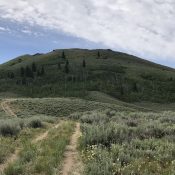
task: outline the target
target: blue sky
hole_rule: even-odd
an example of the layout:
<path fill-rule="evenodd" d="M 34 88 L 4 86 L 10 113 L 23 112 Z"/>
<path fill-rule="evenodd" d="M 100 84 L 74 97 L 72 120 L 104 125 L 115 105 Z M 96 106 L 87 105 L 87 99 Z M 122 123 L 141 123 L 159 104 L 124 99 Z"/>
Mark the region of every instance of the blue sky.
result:
<path fill-rule="evenodd" d="M 38 0 L 17 0 L 13 4 L 11 0 L 0 0 L 0 64 L 10 59 L 23 54 L 45 53 L 57 48 L 87 48 L 91 49 L 96 48 L 110 48 L 117 51 L 120 51 L 135 55 L 155 62 L 173 67 L 175 66 L 175 21 L 175 0 L 133 0 L 132 2 L 129 0 L 102 0 L 98 1 L 90 0 Z"/>
<path fill-rule="evenodd" d="M 21 55 L 28 54 L 42 53 L 46 53 L 52 51 L 53 49 L 64 48 L 86 48 L 90 49 L 101 48 L 107 48 L 103 44 L 97 43 L 92 42 L 63 32 L 40 27 L 41 26 L 31 26 L 24 23 L 17 23 L 10 21 L 8 21 L 0 20 L 0 63 L 2 63 L 6 61 Z"/>

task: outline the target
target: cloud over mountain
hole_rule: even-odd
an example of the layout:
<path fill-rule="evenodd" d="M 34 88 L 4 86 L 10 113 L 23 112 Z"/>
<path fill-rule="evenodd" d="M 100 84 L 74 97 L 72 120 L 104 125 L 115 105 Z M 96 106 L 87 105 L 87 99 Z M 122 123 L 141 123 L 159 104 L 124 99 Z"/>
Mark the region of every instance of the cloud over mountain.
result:
<path fill-rule="evenodd" d="M 31 25 L 38 25 L 46 28 L 64 32 L 94 42 L 102 43 L 103 44 L 114 49 L 126 51 L 137 55 L 163 59 L 175 59 L 175 21 L 174 23 L 175 15 L 175 0 L 131 0 L 106 0 L 102 0 L 98 1 L 92 0 L 38 0 L 16 0 L 14 3 L 10 0 L 0 0 L 0 18 L 7 19 L 23 23 L 28 23 Z"/>

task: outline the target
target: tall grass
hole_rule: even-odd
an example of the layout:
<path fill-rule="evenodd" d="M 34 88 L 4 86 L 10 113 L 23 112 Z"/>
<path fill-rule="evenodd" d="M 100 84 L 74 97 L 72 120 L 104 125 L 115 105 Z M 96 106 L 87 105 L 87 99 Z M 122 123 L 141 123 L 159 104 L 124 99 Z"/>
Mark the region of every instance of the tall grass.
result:
<path fill-rule="evenodd" d="M 54 118 L 50 119 L 50 117 L 36 116 L 33 117 L 24 119 L 15 118 L 7 119 L 1 119 L 0 122 L 0 164 L 4 163 L 12 153 L 14 153 L 15 149 L 20 146 L 26 140 L 31 140 L 33 136 L 37 134 L 42 131 L 42 133 L 45 129 L 45 126 L 44 128 L 42 127 L 49 124 L 44 123 L 46 122 L 53 123 L 55 119 Z"/>
<path fill-rule="evenodd" d="M 19 156 L 19 160 L 8 167 L 7 167 L 5 171 L 5 175 L 9 175 L 34 174 L 44 174 L 51 175 L 56 174 L 59 172 L 63 158 L 63 155 L 65 151 L 67 144 L 69 143 L 70 137 L 74 129 L 74 122 L 65 121 L 57 128 L 50 130 L 46 139 L 41 141 L 37 144 L 31 143 L 27 140 L 23 142 L 23 149 Z"/>

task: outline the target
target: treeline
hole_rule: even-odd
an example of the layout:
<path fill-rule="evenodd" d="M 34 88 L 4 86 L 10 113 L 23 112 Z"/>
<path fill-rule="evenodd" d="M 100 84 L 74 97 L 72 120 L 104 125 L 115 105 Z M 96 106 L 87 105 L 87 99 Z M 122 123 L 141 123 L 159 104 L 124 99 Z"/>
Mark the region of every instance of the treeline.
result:
<path fill-rule="evenodd" d="M 36 77 L 44 76 L 45 74 L 45 70 L 43 65 L 41 68 L 38 68 L 36 64 L 33 62 L 31 66 L 26 66 L 25 68 L 23 67 L 20 68 L 20 75 L 22 79 L 21 82 L 23 85 L 26 85 L 28 83 L 27 79 L 34 79 Z M 16 84 L 20 84 L 20 82 L 18 83 Z"/>
<path fill-rule="evenodd" d="M 108 69 L 109 73 L 108 75 L 98 76 L 98 78 L 90 72 L 89 71 L 89 70 L 85 68 L 88 66 L 85 59 L 81 60 L 83 61 L 79 63 L 78 69 L 76 68 L 76 71 L 72 71 L 75 67 L 71 67 L 70 63 L 69 62 L 67 54 L 63 51 L 61 55 L 57 58 L 58 70 L 59 70 L 64 73 L 63 77 L 59 79 L 55 80 L 61 82 L 60 86 L 62 86 L 65 92 L 70 91 L 73 87 L 75 90 L 78 86 L 79 89 L 84 91 L 89 90 L 107 91 L 111 91 L 116 92 L 112 95 L 122 96 L 129 93 L 127 92 L 130 91 L 135 92 L 137 93 L 141 91 L 138 83 L 136 82 L 130 82 L 129 84 L 125 81 L 123 81 L 122 75 L 125 71 L 120 71 L 120 65 L 116 70 L 115 79 L 109 77 L 114 77 L 114 73 L 110 73 L 110 68 L 109 71 Z M 19 71 L 16 83 L 18 85 L 24 85 L 33 84 L 35 79 L 35 83 L 43 85 L 43 81 L 42 84 L 39 79 L 36 79 L 38 77 L 43 77 L 49 70 L 45 70 L 44 66 L 38 66 L 34 61 L 29 67 L 28 65 L 25 67 L 21 67 Z M 102 59 L 106 58 L 99 50 L 96 54 L 95 58 L 98 59 Z M 15 74 L 13 72 L 9 73 L 8 77 L 12 79 L 15 78 Z M 50 78 L 51 79 L 56 79 L 54 76 L 58 76 L 55 71 L 55 75 L 53 73 Z M 43 80 L 48 83 L 51 81 L 49 80 Z M 117 73 L 121 75 L 116 77 Z M 71 87 L 67 87 L 70 85 L 71 83 Z"/>
<path fill-rule="evenodd" d="M 43 76 L 45 74 L 45 70 L 43 65 L 41 68 L 37 68 L 36 64 L 34 63 L 33 62 L 31 67 L 27 66 L 25 68 L 23 67 L 20 68 L 20 73 L 21 77 L 35 78 L 33 77 L 37 76 Z"/>
<path fill-rule="evenodd" d="M 35 62 L 33 62 L 31 66 L 21 67 L 20 70 L 20 77 L 25 78 L 31 78 L 33 79 L 38 76 L 42 76 L 46 73 L 45 72 L 44 66 L 43 66 L 39 68 L 37 66 Z M 66 55 L 64 51 L 63 50 L 61 57 L 64 61 L 65 65 L 64 63 L 64 68 L 63 72 L 67 74 L 70 72 L 70 67 L 69 62 Z M 8 78 L 13 79 L 17 76 L 18 73 L 10 72 L 8 72 L 7 75 Z M 96 59 L 98 59 L 102 58 L 100 53 L 98 50 L 97 54 Z M 84 59 L 82 62 L 82 67 L 85 68 L 86 68 L 86 62 Z M 58 62 L 58 69 L 62 69 L 61 64 L 62 63 Z"/>

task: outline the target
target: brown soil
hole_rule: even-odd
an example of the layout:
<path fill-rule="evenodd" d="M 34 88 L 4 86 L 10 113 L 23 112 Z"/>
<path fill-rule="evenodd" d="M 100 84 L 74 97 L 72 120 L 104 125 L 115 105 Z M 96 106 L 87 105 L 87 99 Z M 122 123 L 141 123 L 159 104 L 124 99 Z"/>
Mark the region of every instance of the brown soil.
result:
<path fill-rule="evenodd" d="M 14 101 L 14 99 L 7 99 L 1 102 L 1 106 L 4 111 L 8 116 L 16 117 L 18 116 L 14 113 L 10 107 L 10 103 Z"/>
<path fill-rule="evenodd" d="M 0 164 L 0 175 L 2 172 L 2 175 L 4 171 L 8 166 L 8 165 L 12 163 L 18 159 L 18 155 L 20 151 L 19 149 L 16 149 L 14 153 L 10 156 L 6 162 L 2 164 Z"/>
<path fill-rule="evenodd" d="M 19 155 L 20 150 L 19 148 L 15 150 L 15 152 L 8 157 L 7 161 L 6 161 L 2 164 L 0 164 L 0 174 L 3 174 L 4 170 L 8 167 L 8 165 L 14 162 L 18 159 L 18 155 Z M 37 143 L 42 140 L 46 139 L 48 135 L 50 128 L 49 130 L 42 134 L 38 136 L 34 139 L 33 138 L 32 143 L 36 144 Z M 58 123 L 58 124 L 53 127 L 54 128 L 58 128 L 60 126 L 61 122 Z"/>
<path fill-rule="evenodd" d="M 49 128 L 49 130 L 38 136 L 31 142 L 34 143 L 34 144 L 42 140 L 46 139 L 50 130 Z M 61 120 L 58 124 L 51 128 L 52 129 L 57 128 L 61 125 L 62 121 Z"/>
<path fill-rule="evenodd" d="M 70 144 L 67 146 L 66 151 L 64 156 L 65 156 L 63 163 L 62 172 L 61 170 L 61 175 L 81 175 L 83 170 L 82 162 L 81 162 L 77 149 L 78 140 L 81 135 L 80 127 L 80 123 L 76 123 L 76 126 L 75 131 L 71 137 Z M 7 168 L 10 163 L 12 163 L 18 159 L 18 154 L 19 156 L 20 149 L 16 149 L 16 150 L 8 159 L 5 163 L 0 165 L 0 174 Z M 12 110 L 10 107 L 9 103 L 15 100 L 11 99 L 6 99 L 8 100 L 4 100 L 1 104 L 1 106 L 4 111 L 8 116 L 17 117 L 17 116 Z M 35 144 L 40 141 L 47 138 L 48 134 L 50 129 L 49 130 L 35 138 L 32 142 L 32 143 L 36 143 Z M 54 126 L 53 128 L 58 128 L 61 123 L 60 121 L 60 123 Z"/>
<path fill-rule="evenodd" d="M 64 162 L 63 163 L 63 167 L 61 173 L 61 175 L 70 175 L 70 174 L 74 175 L 78 175 L 82 174 L 82 163 L 81 163 L 79 155 L 77 150 L 77 146 L 78 140 L 81 135 L 80 128 L 80 123 L 77 123 L 76 126 L 76 128 L 74 133 L 71 138 L 70 143 L 67 147 L 65 154 Z"/>

